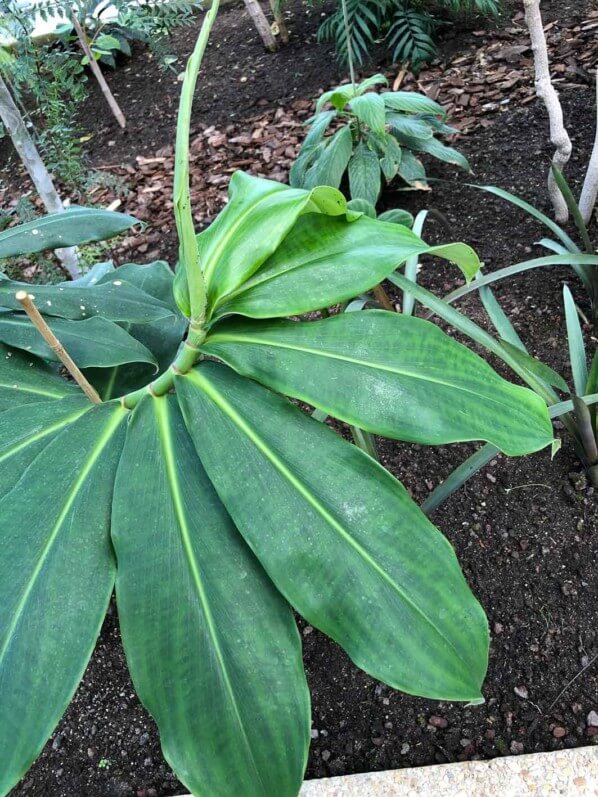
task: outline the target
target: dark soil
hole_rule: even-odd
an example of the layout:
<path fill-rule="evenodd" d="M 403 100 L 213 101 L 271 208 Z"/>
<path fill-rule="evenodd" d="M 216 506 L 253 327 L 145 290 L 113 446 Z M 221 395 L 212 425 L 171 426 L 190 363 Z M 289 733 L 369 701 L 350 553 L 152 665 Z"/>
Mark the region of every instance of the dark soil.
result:
<path fill-rule="evenodd" d="M 290 43 L 271 55 L 265 51 L 243 5 L 226 6 L 219 14 L 205 56 L 193 107 L 193 123 L 222 126 L 269 108 L 289 104 L 294 98 L 309 98 L 319 95 L 324 80 L 334 84 L 339 78 L 333 47 L 316 43 L 316 34 L 326 5 L 307 6 L 299 0 L 290 0 L 285 6 L 290 36 Z M 108 76 L 111 89 L 123 107 L 127 120 L 127 131 L 122 131 L 106 109 L 105 101 L 96 86 L 90 80 L 90 97 L 81 114 L 81 126 L 88 127 L 91 118 L 102 122 L 94 126 L 94 136 L 85 149 L 93 165 L 131 161 L 138 155 L 153 151 L 173 142 L 181 83 L 177 78 L 194 46 L 202 19 L 175 32 L 167 48 L 179 56 L 175 71 L 164 69 L 141 45 L 135 49 L 135 58 Z"/>
<path fill-rule="evenodd" d="M 551 464 L 548 451 L 514 461 L 501 456 L 438 509 L 432 519 L 452 542 L 471 586 L 487 612 L 492 636 L 490 667 L 484 690 L 486 704 L 475 707 L 428 701 L 398 693 L 361 673 L 334 643 L 301 621 L 305 662 L 313 697 L 313 733 L 307 777 L 316 777 L 574 747 L 594 742 L 585 717 L 598 707 L 598 594 L 595 571 L 598 552 L 598 511 L 595 491 L 587 484 L 566 437 L 563 448 Z M 56 733 L 22 784 L 13 791 L 14 797 L 162 797 L 184 793 L 162 758 L 155 726 L 138 702 L 127 673 L 114 611 L 110 612 L 86 676 Z M 389 206 L 434 207 L 446 215 L 452 228 L 449 235 L 435 222 L 426 230 L 426 239 L 462 239 L 474 244 L 490 270 L 532 257 L 533 243 L 546 232 L 504 201 L 463 187 L 463 179 L 451 170 L 430 165 L 431 175 L 450 181 L 437 183 L 432 194 L 390 193 L 384 198 Z M 551 152 L 544 109 L 536 102 L 519 111 L 504 113 L 491 127 L 459 142 L 472 164 L 476 182 L 499 184 L 548 210 L 544 181 Z M 568 377 L 561 285 L 568 281 L 583 308 L 585 300 L 573 273 L 562 267 L 529 272 L 497 287 L 496 295 L 532 351 Z M 429 448 L 380 440 L 382 460 L 420 502 L 475 447 L 470 445 Z M 312 96 L 323 77 L 330 77 L 330 61 L 297 45 L 296 55 L 303 75 L 290 80 L 295 56 L 278 55 L 279 65 L 270 71 L 287 75 L 268 87 L 230 82 L 230 96 L 240 105 L 239 87 L 246 86 L 246 100 L 276 102 L 282 97 Z M 595 114 L 591 92 L 579 89 L 563 96 L 575 143 L 570 172 L 574 187 L 579 183 L 592 144 Z M 172 114 L 162 127 L 159 114 L 168 109 L 163 90 L 148 85 L 160 106 L 129 146 L 136 155 L 147 140 L 150 151 L 171 139 Z M 421 283 L 442 294 L 462 282 L 455 268 L 425 263 Z M 238 112 L 237 105 L 206 97 L 203 110 L 212 122 Z M 243 44 L 252 47 L 246 24 L 237 29 L 232 21 L 227 29 L 237 64 Z M 458 305 L 481 324 L 486 322 L 478 300 L 470 297 Z M 135 60 L 128 75 L 142 82 L 144 65 Z M 223 78 L 248 71 L 222 65 Z M 92 155 L 104 163 L 97 132 L 98 148 Z M 596 344 L 595 330 L 587 329 L 587 339 Z M 172 77 L 171 106 L 178 88 Z M 588 4 L 568 2 L 568 6 L 585 9 Z M 151 125 L 153 141 L 143 138 Z M 306 51 L 314 60 L 303 63 Z"/>

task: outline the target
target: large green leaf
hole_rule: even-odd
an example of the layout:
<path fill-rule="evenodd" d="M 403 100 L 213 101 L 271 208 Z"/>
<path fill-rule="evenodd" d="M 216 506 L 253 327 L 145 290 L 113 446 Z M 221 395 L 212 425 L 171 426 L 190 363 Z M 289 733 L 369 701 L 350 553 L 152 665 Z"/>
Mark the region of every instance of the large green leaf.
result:
<path fill-rule="evenodd" d="M 137 692 L 157 722 L 165 756 L 181 780 L 196 794 L 295 797 L 300 787 L 309 743 L 309 697 L 302 665 L 300 640 L 290 608 L 280 595 L 235 528 L 205 474 L 183 422 L 175 396 L 157 399 L 145 398 L 133 413 L 116 481 L 112 532 L 118 564 L 117 594 L 120 622 L 128 663 Z"/>
<path fill-rule="evenodd" d="M 488 441 L 511 456 L 529 453 L 551 444 L 554 437 L 545 402 L 531 390 L 514 385 L 501 378 L 486 362 L 428 321 L 385 311 L 370 310 L 357 313 L 344 313 L 316 322 L 270 321 L 265 322 L 233 320 L 221 324 L 202 346 L 202 351 L 222 359 L 240 373 L 255 379 L 280 392 L 303 400 L 327 413 L 369 432 L 425 444 L 440 444 L 476 440 Z"/>
<path fill-rule="evenodd" d="M 0 413 L 0 497 L 6 495 L 14 486 L 37 455 L 50 443 L 53 438 L 94 406 L 89 401 L 79 390 L 79 394 L 68 398 L 23 406 L 18 406 Z"/>
<path fill-rule="evenodd" d="M 413 113 L 431 114 L 446 117 L 446 112 L 444 108 L 433 100 L 424 95 L 413 92 L 401 91 L 395 92 L 383 92 L 381 95 L 386 107 L 392 110 Z"/>
<path fill-rule="evenodd" d="M 305 188 L 311 188 L 324 185 L 335 188 L 339 187 L 352 153 L 353 144 L 351 130 L 349 125 L 344 125 L 331 136 L 324 140 L 325 147 L 314 162 L 306 172 L 303 183 Z"/>
<path fill-rule="evenodd" d="M 176 306 L 173 295 L 173 273 L 165 261 L 156 261 L 148 265 L 125 264 L 119 268 L 119 276 L 170 307 L 172 314 L 151 324 L 123 324 L 124 329 L 134 338 L 152 352 L 158 363 L 158 373 L 154 365 L 145 363 L 127 363 L 109 368 L 87 369 L 85 375 L 98 391 L 103 400 L 107 400 L 142 387 L 171 365 L 174 359 L 183 337 L 187 324 L 185 317 L 180 314 Z M 100 280 L 111 279 L 114 275 L 108 275 Z"/>
<path fill-rule="evenodd" d="M 254 177 L 238 171 L 231 178 L 229 190 L 229 202 L 210 227 L 197 236 L 201 264 L 208 287 L 208 295 L 210 306 L 214 304 L 220 296 L 233 290 L 253 274 L 276 249 L 302 213 L 314 211 L 334 215 L 346 214 L 346 202 L 341 194 L 328 188 L 317 188 L 312 191 L 291 188 L 281 183 Z"/>
<path fill-rule="evenodd" d="M 378 284 L 413 254 L 434 254 L 456 263 L 468 277 L 473 276 L 479 267 L 479 261 L 474 251 L 466 244 L 451 244 L 439 247 L 430 247 L 411 231 L 399 225 L 363 217 L 349 224 L 343 219 L 328 218 L 322 215 L 310 214 L 301 218 L 277 250 L 252 277 L 222 300 L 222 305 L 216 309 L 217 317 L 233 313 L 255 317 L 287 316 L 315 310 L 354 297 Z"/>
<path fill-rule="evenodd" d="M 350 192 L 352 199 L 364 199 L 373 205 L 377 202 L 381 187 L 380 166 L 378 156 L 364 144 L 360 143 L 355 149 L 348 165 Z"/>
<path fill-rule="evenodd" d="M 358 666 L 392 686 L 414 694 L 442 699 L 478 700 L 487 662 L 488 632 L 483 611 L 470 592 L 450 544 L 424 516 L 399 482 L 367 455 L 281 397 L 217 363 L 204 362 L 184 377 L 176 377 L 176 389 L 188 428 L 204 466 L 233 520 L 283 595 L 311 623 L 340 643 Z"/>
<path fill-rule="evenodd" d="M 430 139 L 433 135 L 433 131 L 426 121 L 411 117 L 404 114 L 388 114 L 387 121 L 393 133 L 400 133 L 416 137 L 420 139 Z"/>
<path fill-rule="evenodd" d="M 109 281 L 87 287 L 65 283 L 54 285 L 35 285 L 9 280 L 0 280 L 0 306 L 18 311 L 22 310 L 22 306 L 15 296 L 18 291 L 25 290 L 32 296 L 41 315 L 77 320 L 100 316 L 108 320 L 141 323 L 152 322 L 172 315 L 172 310 L 167 305 L 134 286 L 124 281 L 119 273 L 117 277 L 112 271 Z"/>
<path fill-rule="evenodd" d="M 63 319 L 50 319 L 47 324 L 80 368 L 102 367 L 131 362 L 146 362 L 156 365 L 156 360 L 150 351 L 115 323 L 99 317 L 95 317 L 82 321 L 74 321 Z M 16 348 L 23 349 L 46 360 L 58 361 L 58 357 L 48 345 L 26 315 L 22 313 L 0 312 L 0 341 Z"/>
<path fill-rule="evenodd" d="M 309 132 L 304 140 L 299 154 L 292 165 L 289 174 L 289 184 L 293 187 L 303 187 L 303 183 L 306 172 L 312 162 L 316 152 L 316 148 L 321 144 L 325 133 L 333 119 L 337 116 L 336 111 L 325 111 L 312 118 Z"/>
<path fill-rule="evenodd" d="M 385 121 L 385 105 L 382 96 L 374 92 L 370 92 L 353 98 L 350 102 L 350 106 L 351 110 L 359 120 L 376 132 L 380 133 L 384 133 Z"/>
<path fill-rule="evenodd" d="M 12 350 L 0 344 L 0 412 L 15 406 L 40 402 L 45 402 L 71 395 L 76 395 L 81 392 L 74 384 L 68 382 L 40 360 L 33 356 L 16 349 Z"/>
<path fill-rule="evenodd" d="M 2 555 L 0 559 L 0 785 L 0 794 L 6 795 L 33 763 L 67 706 L 91 656 L 113 587 L 114 567 L 109 535 L 110 511 L 113 482 L 123 440 L 125 411 L 118 405 L 105 405 L 94 408 L 70 425 L 34 459 L 12 490 L 0 501 L 2 521 Z"/>
<path fill-rule="evenodd" d="M 47 215 L 33 221 L 10 228 L 0 234 L 0 259 L 34 253 L 45 250 L 78 245 L 89 242 L 103 240 L 114 236 L 138 223 L 136 219 L 125 214 L 94 208 L 72 207 L 61 213 Z"/>

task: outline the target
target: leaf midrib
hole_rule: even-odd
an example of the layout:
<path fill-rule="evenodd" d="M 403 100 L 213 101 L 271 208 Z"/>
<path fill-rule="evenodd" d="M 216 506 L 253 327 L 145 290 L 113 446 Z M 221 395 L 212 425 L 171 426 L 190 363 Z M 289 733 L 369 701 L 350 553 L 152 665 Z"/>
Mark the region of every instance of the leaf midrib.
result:
<path fill-rule="evenodd" d="M 378 362 L 372 362 L 319 349 L 313 349 L 308 347 L 245 336 L 237 338 L 231 334 L 217 333 L 209 338 L 205 343 L 223 341 L 233 343 L 237 345 L 247 343 L 281 348 L 349 363 L 359 366 L 407 377 L 413 379 L 449 387 L 471 395 L 486 402 L 491 402 L 512 411 L 512 406 L 487 395 L 478 393 L 470 389 L 451 382 L 429 376 L 424 376 L 404 368 L 388 367 Z"/>
<path fill-rule="evenodd" d="M 40 431 L 25 438 L 0 454 L 0 463 L 13 456 L 23 449 L 42 439 L 48 435 L 75 421 L 79 417 L 92 408 L 90 404 L 89 406 L 83 407 L 50 426 L 46 427 Z"/>
<path fill-rule="evenodd" d="M 13 619 L 8 629 L 4 642 L 0 648 L 0 671 L 3 665 L 3 661 L 11 644 L 15 630 L 19 623 L 36 581 L 40 574 L 63 525 L 76 499 L 79 492 L 104 449 L 109 442 L 120 423 L 124 420 L 126 414 L 119 405 L 106 424 L 103 433 L 98 439 L 73 485 L 67 494 L 62 510 L 59 515 L 41 552 L 36 565 L 16 608 Z"/>
<path fill-rule="evenodd" d="M 405 603 L 413 609 L 455 653 L 459 660 L 469 667 L 469 663 L 463 659 L 453 642 L 445 636 L 430 617 L 415 603 L 366 550 L 330 513 L 302 481 L 294 475 L 266 443 L 247 423 L 225 398 L 217 390 L 211 383 L 196 370 L 186 375 L 192 381 L 227 415 L 300 495 L 307 501 L 332 529 L 338 533 L 378 575 L 394 589 Z"/>
<path fill-rule="evenodd" d="M 225 687 L 227 692 L 245 745 L 256 774 L 265 790 L 261 775 L 246 731 L 226 664 L 200 570 L 195 557 L 176 468 L 174 447 L 170 427 L 168 402 L 164 399 L 154 399 L 153 402 L 159 439 L 164 460 L 165 469 L 180 533 L 182 545 L 196 591 L 204 615 L 209 636 L 218 662 Z"/>

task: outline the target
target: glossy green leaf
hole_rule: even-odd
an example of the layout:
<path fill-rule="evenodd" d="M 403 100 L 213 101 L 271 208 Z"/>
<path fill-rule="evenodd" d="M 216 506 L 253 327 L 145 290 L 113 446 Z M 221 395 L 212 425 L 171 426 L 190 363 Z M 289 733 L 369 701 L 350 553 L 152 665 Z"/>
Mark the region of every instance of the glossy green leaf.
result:
<path fill-rule="evenodd" d="M 131 419 L 115 486 L 112 533 L 118 564 L 116 591 L 120 622 L 128 664 L 138 694 L 158 724 L 165 757 L 189 790 L 196 794 L 295 797 L 301 784 L 310 737 L 309 696 L 302 665 L 300 640 L 291 611 L 233 525 L 203 469 L 185 427 L 174 395 L 158 399 L 144 398 Z"/>
<path fill-rule="evenodd" d="M 17 406 L 0 413 L 0 497 L 6 495 L 14 486 L 37 455 L 50 443 L 52 439 L 86 412 L 90 410 L 93 406 L 79 390 L 77 395 L 67 398 L 24 406 Z"/>
<path fill-rule="evenodd" d="M 368 310 L 358 313 L 347 313 L 312 322 L 231 320 L 220 325 L 202 346 L 202 351 L 223 360 L 240 373 L 258 381 L 279 392 L 300 399 L 329 414 L 366 431 L 397 439 L 433 445 L 484 439 L 512 456 L 530 453 L 549 445 L 553 439 L 552 429 L 544 401 L 530 390 L 512 384 L 503 379 L 482 359 L 428 321 L 385 311 Z"/>
<path fill-rule="evenodd" d="M 408 91 L 398 91 L 396 92 L 383 92 L 380 96 L 382 97 L 386 107 L 394 111 L 399 111 L 411 113 L 420 113 L 436 115 L 446 118 L 446 111 L 442 106 L 424 95 Z"/>
<path fill-rule="evenodd" d="M 114 584 L 114 565 L 109 535 L 110 509 L 113 482 L 123 440 L 125 412 L 117 404 L 94 407 L 60 433 L 31 463 L 13 489 L 0 502 L 2 521 L 2 556 L 0 560 L 0 787 L 0 794 L 6 794 L 22 777 L 39 753 L 65 710 L 86 668 L 104 617 Z"/>
<path fill-rule="evenodd" d="M 16 406 L 42 402 L 46 402 L 72 395 L 77 395 L 81 391 L 72 383 L 68 382 L 39 359 L 17 349 L 11 349 L 0 345 L 0 412 Z"/>
<path fill-rule="evenodd" d="M 55 285 L 35 285 L 9 280 L 0 280 L 0 306 L 17 311 L 22 310 L 22 306 L 14 296 L 18 291 L 25 290 L 32 296 L 39 311 L 44 316 L 57 317 L 74 320 L 83 320 L 91 317 L 100 316 L 108 320 L 138 323 L 149 323 L 172 315 L 172 310 L 168 306 L 136 287 L 124 281 L 119 271 L 118 275 L 111 273 L 108 281 L 85 287 L 71 286 L 67 283 Z"/>
<path fill-rule="evenodd" d="M 102 367 L 131 362 L 146 362 L 156 365 L 156 360 L 149 350 L 115 323 L 99 317 L 95 317 L 82 321 L 74 321 L 62 319 L 49 319 L 48 325 L 80 368 L 85 368 L 95 366 Z M 23 349 L 46 360 L 58 361 L 57 356 L 45 342 L 38 331 L 24 313 L 0 312 L 0 341 L 16 348 Z"/>
<path fill-rule="evenodd" d="M 216 317 L 234 313 L 261 318 L 299 314 L 351 299 L 378 284 L 413 254 L 433 254 L 456 263 L 468 277 L 473 276 L 479 267 L 479 261 L 474 251 L 466 244 L 453 244 L 437 247 L 430 247 L 411 231 L 399 225 L 371 219 L 364 216 L 349 224 L 343 219 L 328 218 L 321 215 L 311 214 L 301 218 L 284 241 L 253 277 L 223 299 L 223 303 L 216 311 Z"/>
<path fill-rule="evenodd" d="M 361 95 L 368 89 L 374 86 L 383 85 L 388 85 L 388 80 L 384 74 L 377 73 L 360 82 L 356 88 L 356 94 Z"/>
<path fill-rule="evenodd" d="M 345 215 L 346 203 L 341 193 L 325 187 L 316 188 L 312 191 L 294 189 L 277 182 L 249 176 L 242 172 L 235 172 L 231 180 L 229 191 L 229 202 L 210 227 L 197 236 L 201 263 L 208 288 L 209 303 L 212 307 L 221 296 L 235 289 L 252 275 L 277 248 L 302 213 L 319 212 L 332 215 Z"/>
<path fill-rule="evenodd" d="M 374 92 L 371 92 L 355 97 L 351 100 L 350 105 L 351 110 L 359 120 L 365 124 L 374 131 L 379 133 L 383 133 L 385 128 L 385 106 L 382 96 Z"/>
<path fill-rule="evenodd" d="M 364 199 L 373 205 L 377 202 L 381 186 L 380 167 L 378 157 L 365 144 L 360 143 L 354 150 L 348 165 L 348 169 L 350 192 L 352 198 Z"/>
<path fill-rule="evenodd" d="M 353 145 L 351 131 L 349 125 L 345 125 L 324 141 L 325 147 L 314 162 L 306 172 L 303 184 L 306 189 L 322 185 L 330 186 L 334 188 L 339 187 L 352 153 Z"/>
<path fill-rule="evenodd" d="M 0 259 L 35 253 L 45 250 L 79 245 L 90 242 L 108 239 L 139 223 L 136 219 L 125 214 L 94 208 L 72 207 L 61 213 L 47 215 L 33 221 L 10 228 L 0 234 Z"/>
<path fill-rule="evenodd" d="M 158 364 L 158 372 L 154 365 L 145 363 L 127 363 L 109 368 L 87 369 L 85 374 L 100 394 L 104 401 L 137 389 L 148 383 L 169 367 L 175 357 L 185 332 L 187 321 L 178 311 L 173 297 L 173 273 L 164 261 L 156 261 L 148 265 L 125 264 L 119 268 L 119 275 L 156 299 L 166 304 L 172 310 L 171 315 L 151 324 L 123 324 L 124 329 L 155 356 Z"/>
<path fill-rule="evenodd" d="M 365 454 L 283 398 L 217 364 L 205 362 L 184 377 L 176 377 L 176 388 L 186 423 L 207 472 L 231 516 L 280 591 L 306 620 L 340 643 L 359 667 L 394 687 L 410 693 L 451 700 L 478 700 L 486 668 L 488 636 L 484 613 L 467 586 L 450 545 L 428 521 L 397 480 Z"/>

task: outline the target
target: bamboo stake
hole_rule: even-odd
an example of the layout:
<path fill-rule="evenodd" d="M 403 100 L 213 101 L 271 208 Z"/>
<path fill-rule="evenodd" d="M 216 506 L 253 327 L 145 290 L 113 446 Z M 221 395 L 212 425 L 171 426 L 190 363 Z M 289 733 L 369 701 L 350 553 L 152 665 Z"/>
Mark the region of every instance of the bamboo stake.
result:
<path fill-rule="evenodd" d="M 71 20 L 74 27 L 81 46 L 88 59 L 90 67 L 110 108 L 120 127 L 124 129 L 126 126 L 126 119 L 111 91 L 99 66 L 94 57 L 90 47 L 85 33 L 76 15 L 72 14 Z"/>
<path fill-rule="evenodd" d="M 16 299 L 20 302 L 31 321 L 36 328 L 50 347 L 56 354 L 62 363 L 82 389 L 92 403 L 98 404 L 102 403 L 99 395 L 88 381 L 75 363 L 51 330 L 38 310 L 29 294 L 25 291 L 20 290 L 16 294 Z"/>

